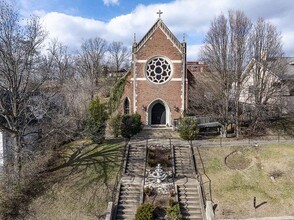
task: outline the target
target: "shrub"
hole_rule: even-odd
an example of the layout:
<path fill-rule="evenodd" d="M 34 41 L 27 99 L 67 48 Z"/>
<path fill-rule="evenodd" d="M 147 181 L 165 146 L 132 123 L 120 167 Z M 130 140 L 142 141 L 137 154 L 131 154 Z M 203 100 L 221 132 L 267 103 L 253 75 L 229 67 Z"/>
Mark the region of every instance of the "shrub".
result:
<path fill-rule="evenodd" d="M 184 117 L 180 119 L 179 128 L 178 126 L 178 131 L 180 135 L 181 138 L 185 140 L 191 141 L 197 138 L 199 131 L 196 120 L 194 118 L 188 117 Z"/>
<path fill-rule="evenodd" d="M 151 188 L 147 186 L 147 187 L 144 188 L 144 194 L 147 196 L 151 196 L 152 194 L 152 189 Z"/>
<path fill-rule="evenodd" d="M 114 136 L 114 137 L 118 137 L 119 136 L 121 132 L 121 128 L 122 116 L 119 114 L 116 115 L 111 117 L 109 123 L 110 128 L 111 132 Z"/>
<path fill-rule="evenodd" d="M 168 203 L 169 207 L 173 207 L 174 203 L 174 200 L 171 198 L 169 198 Z"/>
<path fill-rule="evenodd" d="M 167 214 L 169 218 L 169 219 L 174 220 L 179 220 L 181 219 L 180 212 L 180 208 L 179 204 L 174 204 L 173 206 L 169 206 L 167 209 Z"/>
<path fill-rule="evenodd" d="M 154 208 L 152 204 L 144 204 L 138 207 L 135 217 L 135 220 L 153 220 L 154 218 L 154 213 L 153 215 Z"/>
<path fill-rule="evenodd" d="M 99 97 L 90 103 L 89 108 L 89 117 L 87 123 L 87 130 L 93 142 L 98 144 L 102 143 L 105 137 L 106 124 L 106 120 L 108 119 L 107 107 L 105 103 L 100 103 Z"/>
<path fill-rule="evenodd" d="M 174 197 L 175 195 L 175 191 L 174 190 L 170 190 L 169 194 L 170 194 L 171 197 Z"/>
<path fill-rule="evenodd" d="M 284 173 L 283 171 L 279 170 L 274 170 L 270 172 L 269 173 L 270 178 L 271 176 L 275 178 L 282 177 Z"/>
<path fill-rule="evenodd" d="M 139 114 L 133 114 L 131 115 L 124 115 L 122 116 L 121 127 L 121 133 L 122 137 L 130 139 L 130 138 L 138 133 L 142 130 L 142 126 L 141 117 Z"/>

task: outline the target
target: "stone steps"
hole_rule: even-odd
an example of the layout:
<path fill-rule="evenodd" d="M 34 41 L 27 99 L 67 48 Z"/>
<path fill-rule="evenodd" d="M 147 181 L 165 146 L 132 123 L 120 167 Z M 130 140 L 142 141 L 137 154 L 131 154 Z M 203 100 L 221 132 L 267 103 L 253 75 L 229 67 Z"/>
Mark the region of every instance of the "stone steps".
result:
<path fill-rule="evenodd" d="M 183 219 L 199 220 L 203 220 L 200 198 L 197 186 L 195 171 L 193 161 L 192 163 L 190 148 L 187 146 L 176 146 L 174 149 L 175 166 L 176 176 L 178 179 L 176 183 L 178 187 L 178 195 L 181 214 Z"/>
<path fill-rule="evenodd" d="M 146 150 L 144 145 L 130 145 L 129 148 L 129 152 L 127 160 L 125 174 L 132 176 L 144 177 L 145 163 L 145 150 Z"/>
<path fill-rule="evenodd" d="M 123 178 L 121 179 L 122 183 L 121 184 L 119 197 L 116 212 L 116 219 L 119 220 L 125 219 L 128 220 L 134 220 L 137 208 L 140 204 L 140 199 L 142 188 L 141 181 L 140 177 L 144 177 L 145 165 L 145 145 L 130 145 L 129 148 L 128 156 L 126 159 L 126 167 Z"/>
<path fill-rule="evenodd" d="M 120 189 L 120 191 L 118 203 L 116 211 L 116 219 L 134 219 L 135 213 L 137 208 L 140 203 L 140 198 L 141 188 L 140 184 L 136 183 L 128 183 L 126 184 L 122 183 Z"/>
<path fill-rule="evenodd" d="M 174 156 L 175 166 L 176 176 L 180 177 L 181 176 L 185 176 L 189 177 L 194 175 L 195 172 L 194 169 L 192 161 L 191 162 L 190 150 L 188 146 L 175 146 L 174 149 Z"/>

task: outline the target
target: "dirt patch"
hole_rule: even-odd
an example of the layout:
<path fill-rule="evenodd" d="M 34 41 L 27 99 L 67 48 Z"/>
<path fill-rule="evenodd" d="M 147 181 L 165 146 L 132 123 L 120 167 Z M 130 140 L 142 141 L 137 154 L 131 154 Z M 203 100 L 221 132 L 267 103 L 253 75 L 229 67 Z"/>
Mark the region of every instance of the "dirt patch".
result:
<path fill-rule="evenodd" d="M 157 146 L 150 146 L 148 150 L 148 164 L 150 168 L 154 167 L 158 164 L 162 164 L 160 165 L 164 168 L 169 168 L 172 166 L 171 157 L 171 150 L 169 147 Z"/>
<path fill-rule="evenodd" d="M 225 162 L 226 166 L 227 166 L 231 169 L 238 170 L 242 170 L 246 169 L 251 166 L 252 160 L 252 159 L 247 157 L 243 152 L 239 151 L 233 151 L 233 152 L 226 156 L 225 158 Z"/>

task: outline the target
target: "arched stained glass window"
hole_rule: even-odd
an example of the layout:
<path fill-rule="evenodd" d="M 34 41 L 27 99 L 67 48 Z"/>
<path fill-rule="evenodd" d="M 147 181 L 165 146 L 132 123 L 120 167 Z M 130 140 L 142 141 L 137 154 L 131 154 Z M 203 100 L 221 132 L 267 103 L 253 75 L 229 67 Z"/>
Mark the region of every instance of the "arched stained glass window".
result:
<path fill-rule="evenodd" d="M 124 105 L 123 103 L 124 107 L 124 114 L 129 114 L 130 112 L 130 103 L 128 97 L 126 97 L 124 101 Z"/>

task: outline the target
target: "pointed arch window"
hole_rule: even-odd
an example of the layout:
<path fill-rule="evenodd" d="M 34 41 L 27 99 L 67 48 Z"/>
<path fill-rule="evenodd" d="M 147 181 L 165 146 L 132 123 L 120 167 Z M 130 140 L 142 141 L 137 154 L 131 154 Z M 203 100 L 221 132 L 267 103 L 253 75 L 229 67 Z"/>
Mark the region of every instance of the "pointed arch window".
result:
<path fill-rule="evenodd" d="M 129 114 L 130 112 L 130 103 L 128 97 L 126 97 L 124 101 L 124 105 L 123 103 L 124 107 L 124 114 Z"/>

